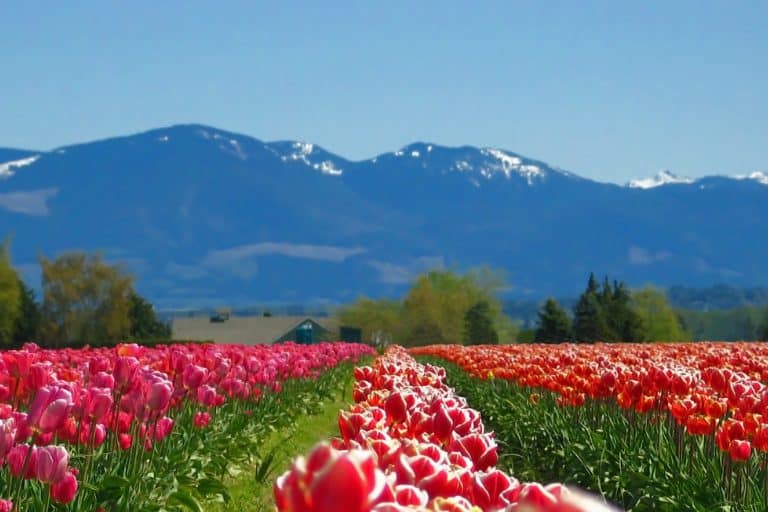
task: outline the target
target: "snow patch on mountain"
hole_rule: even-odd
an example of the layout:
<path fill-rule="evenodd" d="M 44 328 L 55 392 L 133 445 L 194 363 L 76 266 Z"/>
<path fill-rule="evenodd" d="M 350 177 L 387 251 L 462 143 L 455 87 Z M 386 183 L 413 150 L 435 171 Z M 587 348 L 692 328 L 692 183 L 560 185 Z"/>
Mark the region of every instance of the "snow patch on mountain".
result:
<path fill-rule="evenodd" d="M 311 162 L 310 157 L 315 150 L 314 144 L 303 142 L 295 142 L 291 144 L 292 152 L 286 155 L 281 156 L 281 160 L 286 161 L 299 161 L 312 168 L 318 170 L 324 174 L 335 176 L 339 176 L 344 172 L 340 169 L 330 160 L 325 160 L 318 162 Z"/>
<path fill-rule="evenodd" d="M 667 170 L 662 170 L 652 177 L 641 179 L 632 180 L 626 185 L 630 188 L 650 189 L 660 186 L 671 184 L 689 184 L 694 182 L 693 178 L 680 177 Z"/>
<path fill-rule="evenodd" d="M 543 176 L 543 171 L 538 165 L 524 164 L 522 159 L 498 149 L 492 148 L 483 148 L 481 153 L 494 159 L 499 163 L 492 163 L 482 171 L 483 175 L 489 178 L 497 172 L 501 172 L 509 179 L 514 173 L 525 177 L 529 185 L 533 185 L 534 179 L 539 178 Z"/>
<path fill-rule="evenodd" d="M 741 180 L 752 180 L 757 182 L 763 185 L 768 185 L 768 175 L 764 172 L 760 171 L 756 171 L 746 175 L 740 175 L 734 176 L 734 179 Z"/>
<path fill-rule="evenodd" d="M 0 163 L 0 178 L 7 178 L 12 177 L 16 169 L 30 165 L 37 161 L 40 157 L 40 155 L 34 155 L 29 157 L 3 163 Z"/>
<path fill-rule="evenodd" d="M 471 165 L 467 161 L 463 160 L 459 160 L 453 164 L 453 169 L 463 172 L 470 171 L 473 169 Z"/>
<path fill-rule="evenodd" d="M 281 160 L 285 161 L 292 160 L 297 161 L 301 161 L 307 165 L 312 165 L 308 158 L 308 157 L 312 152 L 314 148 L 313 144 L 302 142 L 294 142 L 291 146 L 294 151 L 291 153 L 282 156 Z"/>
<path fill-rule="evenodd" d="M 321 171 L 322 173 L 335 176 L 340 176 L 344 172 L 340 169 L 336 168 L 332 161 L 324 161 L 317 164 L 312 165 L 313 168 Z"/>

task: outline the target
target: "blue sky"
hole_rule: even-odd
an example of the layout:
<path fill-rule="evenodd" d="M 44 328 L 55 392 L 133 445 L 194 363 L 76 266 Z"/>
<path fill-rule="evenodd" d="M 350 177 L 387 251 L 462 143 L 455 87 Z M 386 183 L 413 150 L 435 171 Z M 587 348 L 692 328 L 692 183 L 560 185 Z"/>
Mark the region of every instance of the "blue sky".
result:
<path fill-rule="evenodd" d="M 42 149 L 184 122 L 199 122 L 269 140 L 292 139 L 311 141 L 349 158 L 362 159 L 420 140 L 449 145 L 470 144 L 505 148 L 602 181 L 622 182 L 667 168 L 680 175 L 735 174 L 768 169 L 768 2 L 565 2 L 462 1 L 386 2 L 152 2 L 135 0 L 128 2 L 0 2 L 0 146 Z"/>

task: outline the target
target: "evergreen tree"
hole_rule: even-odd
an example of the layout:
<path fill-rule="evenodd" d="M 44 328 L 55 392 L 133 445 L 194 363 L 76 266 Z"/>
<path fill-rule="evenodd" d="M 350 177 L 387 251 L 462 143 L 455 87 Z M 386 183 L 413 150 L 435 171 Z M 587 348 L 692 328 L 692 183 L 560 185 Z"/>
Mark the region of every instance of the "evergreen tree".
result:
<path fill-rule="evenodd" d="M 644 329 L 642 320 L 638 314 L 631 306 L 631 295 L 625 284 L 614 281 L 613 288 L 610 295 L 612 301 L 608 304 L 603 306 L 611 335 L 610 337 L 611 341 L 634 342 L 643 341 Z"/>
<path fill-rule="evenodd" d="M 471 307 L 465 314 L 464 321 L 465 325 L 464 334 L 464 343 L 467 345 L 478 345 L 499 344 L 499 338 L 492 319 L 490 307 L 487 301 L 481 299 Z"/>
<path fill-rule="evenodd" d="M 608 331 L 608 327 L 603 310 L 597 296 L 593 293 L 585 292 L 580 298 L 574 309 L 574 318 L 573 327 L 574 341 L 579 342 L 587 342 L 604 341 Z"/>
<path fill-rule="evenodd" d="M 42 318 L 40 307 L 35 298 L 34 291 L 23 282 L 19 277 L 18 282 L 20 290 L 20 301 L 19 316 L 17 317 L 14 329 L 13 342 L 18 345 L 28 342 L 33 342 L 37 340 L 40 333 L 41 322 Z"/>
<path fill-rule="evenodd" d="M 592 294 L 597 296 L 599 291 L 599 287 L 594 273 L 590 273 L 588 281 L 587 287 L 584 293 L 587 294 Z"/>
<path fill-rule="evenodd" d="M 555 299 L 549 297 L 539 313 L 538 327 L 535 332 L 534 341 L 540 343 L 555 343 L 569 341 L 572 339 L 572 329 L 571 322 L 565 311 Z"/>
<path fill-rule="evenodd" d="M 168 339 L 171 335 L 170 327 L 158 320 L 153 307 L 148 301 L 133 291 L 129 297 L 130 303 L 128 314 L 130 321 L 130 338 L 137 340 Z"/>

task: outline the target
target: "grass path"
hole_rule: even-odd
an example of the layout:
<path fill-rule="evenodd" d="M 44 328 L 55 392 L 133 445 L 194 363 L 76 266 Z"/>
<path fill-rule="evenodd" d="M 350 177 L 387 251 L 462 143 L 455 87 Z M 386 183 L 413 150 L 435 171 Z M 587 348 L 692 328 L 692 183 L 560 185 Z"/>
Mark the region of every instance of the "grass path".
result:
<path fill-rule="evenodd" d="M 274 510 L 273 485 L 276 478 L 290 467 L 294 458 L 300 455 L 305 455 L 317 442 L 338 436 L 338 415 L 340 410 L 348 408 L 352 400 L 352 388 L 353 384 L 352 367 L 350 371 L 334 390 L 332 398 L 317 404 L 317 414 L 301 416 L 291 428 L 275 432 L 265 444 L 262 458 L 265 462 L 256 461 L 250 466 L 241 468 L 225 482 L 232 498 L 228 503 L 212 502 L 205 505 L 205 510 L 213 512 L 261 512 Z"/>

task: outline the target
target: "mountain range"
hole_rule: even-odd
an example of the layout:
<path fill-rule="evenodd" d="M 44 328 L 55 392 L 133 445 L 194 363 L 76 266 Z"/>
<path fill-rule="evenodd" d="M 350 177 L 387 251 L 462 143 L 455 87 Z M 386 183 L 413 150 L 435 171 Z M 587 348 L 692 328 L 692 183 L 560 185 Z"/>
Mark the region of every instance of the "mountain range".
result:
<path fill-rule="evenodd" d="M 401 294 L 416 274 L 439 266 L 461 270 L 483 264 L 506 270 L 510 295 L 535 297 L 578 294 L 591 270 L 638 286 L 643 284 L 705 286 L 723 282 L 739 286 L 768 285 L 768 174 L 757 172 L 742 176 L 712 176 L 696 179 L 680 178 L 667 171 L 622 185 L 594 181 L 513 152 L 495 148 L 449 147 L 420 142 L 362 161 L 352 161 L 310 143 L 290 141 L 269 142 L 203 125 L 179 125 L 132 135 L 38 151 L 0 148 L 0 235 L 12 234 L 13 262 L 33 286 L 40 286 L 38 255 L 54 256 L 66 250 L 100 250 L 109 261 L 122 263 L 137 276 L 137 289 L 163 308 L 253 304 L 259 302 L 305 303 L 343 302 L 361 295 L 392 296 Z"/>

